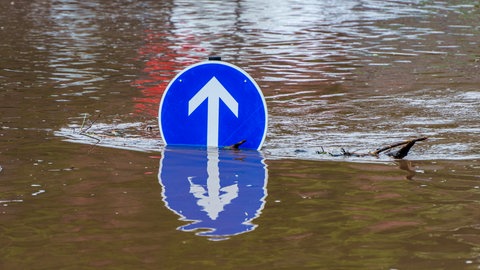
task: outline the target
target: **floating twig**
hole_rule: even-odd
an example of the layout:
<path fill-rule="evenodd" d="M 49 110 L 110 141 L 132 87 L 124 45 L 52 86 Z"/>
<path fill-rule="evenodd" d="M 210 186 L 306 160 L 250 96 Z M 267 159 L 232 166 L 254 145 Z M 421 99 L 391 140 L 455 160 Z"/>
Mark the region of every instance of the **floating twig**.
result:
<path fill-rule="evenodd" d="M 85 113 L 84 116 L 80 130 L 78 133 L 80 135 L 93 139 L 97 141 L 95 144 L 95 145 L 101 142 L 102 141 L 98 138 L 94 136 L 87 133 L 87 132 L 99 118 L 101 114 L 101 113 L 97 115 L 97 117 L 92 121 L 90 121 L 90 124 L 85 129 L 85 125 L 87 121 L 87 113 Z"/>
<path fill-rule="evenodd" d="M 341 154 L 334 154 L 329 152 L 325 152 L 322 146 L 322 152 L 317 151 L 317 154 L 329 154 L 330 156 L 337 157 L 343 156 L 346 157 L 365 157 L 367 156 L 378 157 L 380 153 L 387 151 L 399 146 L 404 146 L 397 151 L 393 152 L 389 152 L 385 155 L 392 157 L 396 159 L 402 159 L 407 156 L 410 150 L 416 142 L 421 141 L 427 140 L 427 137 L 420 137 L 422 138 L 417 138 L 396 143 L 382 147 L 370 152 L 366 153 L 362 153 L 352 152 L 348 151 L 341 147 Z"/>
<path fill-rule="evenodd" d="M 380 148 L 379 148 L 374 151 L 370 153 L 373 155 L 377 155 L 384 151 L 389 150 L 398 146 L 405 145 L 409 145 L 410 143 L 410 147 L 407 148 L 409 149 L 406 149 L 408 155 L 408 150 L 418 141 L 428 140 L 427 139 L 427 137 L 420 137 L 422 138 L 411 139 L 413 140 L 408 140 L 396 143 Z M 405 155 L 406 157 L 406 154 Z"/>
<path fill-rule="evenodd" d="M 234 149 L 232 150 L 240 149 L 238 148 L 248 140 L 243 139 L 245 140 L 242 140 L 232 145 L 225 147 L 225 149 Z"/>
<path fill-rule="evenodd" d="M 321 145 L 321 151 L 316 151 L 317 154 L 329 154 L 329 153 L 325 151 L 323 147 Z"/>
<path fill-rule="evenodd" d="M 92 121 L 91 121 L 89 125 L 85 130 L 84 127 L 86 122 L 87 114 L 86 112 L 84 115 L 84 117 L 81 128 L 80 127 L 80 132 L 79 132 L 80 134 L 85 133 L 91 128 L 96 121 L 100 118 L 101 114 L 101 113 L 98 114 L 96 118 Z"/>

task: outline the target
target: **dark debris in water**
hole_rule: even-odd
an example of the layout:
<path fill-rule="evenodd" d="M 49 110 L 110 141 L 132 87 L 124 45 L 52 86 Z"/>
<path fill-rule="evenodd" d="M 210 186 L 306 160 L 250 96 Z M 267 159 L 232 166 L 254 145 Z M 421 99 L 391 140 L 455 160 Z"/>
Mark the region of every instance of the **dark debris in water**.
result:
<path fill-rule="evenodd" d="M 422 137 L 404 141 L 403 141 L 388 145 L 366 153 L 351 152 L 341 147 L 341 153 L 336 154 L 324 151 L 323 146 L 321 151 L 315 152 L 318 154 L 327 154 L 334 157 L 379 157 L 380 154 L 386 151 L 386 155 L 391 157 L 395 159 L 402 159 L 407 156 L 409 152 L 416 142 L 423 141 L 429 139 L 426 137 Z M 401 146 L 401 148 L 397 150 L 394 149 Z"/>
<path fill-rule="evenodd" d="M 383 153 L 387 156 L 397 159 L 402 159 L 407 156 L 416 142 L 427 140 L 427 137 L 421 137 L 403 141 L 402 141 L 378 148 L 376 150 L 367 152 L 359 152 L 351 151 L 341 148 L 341 153 L 334 153 L 326 151 L 322 146 L 320 150 L 315 151 L 315 154 L 322 155 L 328 155 L 334 157 L 373 157 L 378 158 Z M 100 143 L 103 139 L 112 138 L 125 137 L 124 133 L 121 129 L 119 130 L 113 128 L 109 129 L 101 129 L 100 132 L 91 132 L 92 127 L 97 121 L 100 115 L 96 117 L 93 121 L 88 120 L 86 115 L 85 115 L 80 129 L 75 132 L 77 135 L 86 137 L 96 141 L 95 145 Z M 223 148 L 225 149 L 238 150 L 248 140 L 244 139 L 236 143 Z M 154 127 L 148 124 L 144 129 L 149 136 L 153 133 L 157 133 Z M 295 149 L 295 153 L 305 153 L 308 151 L 304 149 Z M 2 169 L 0 166 L 0 173 Z"/>
<path fill-rule="evenodd" d="M 231 149 L 235 150 L 241 148 L 239 147 L 247 141 L 248 140 L 243 139 L 245 140 L 242 140 L 234 144 L 227 147 L 224 148 L 226 149 Z"/>

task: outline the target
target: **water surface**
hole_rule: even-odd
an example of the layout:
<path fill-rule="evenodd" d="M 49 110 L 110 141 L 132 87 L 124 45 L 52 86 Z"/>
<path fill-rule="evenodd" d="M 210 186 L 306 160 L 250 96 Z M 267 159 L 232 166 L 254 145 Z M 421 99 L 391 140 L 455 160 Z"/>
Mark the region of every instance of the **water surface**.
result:
<path fill-rule="evenodd" d="M 296 1 L 292 0 L 266 1 L 86 1 L 68 0 L 42 1 L 0 1 L 0 268 L 5 269 L 208 269 L 477 269 L 480 265 L 479 215 L 480 187 L 479 140 L 480 86 L 480 8 L 477 1 L 460 0 L 448 1 Z M 184 159 L 173 158 L 173 164 L 188 163 L 187 177 L 179 177 L 185 192 L 168 197 L 169 186 L 162 179 L 165 168 L 177 171 L 173 165 L 161 166 L 173 156 L 186 152 L 164 148 L 156 120 L 159 100 L 169 81 L 188 65 L 206 60 L 209 55 L 221 55 L 222 59 L 245 69 L 264 91 L 269 112 L 269 130 L 262 151 L 218 152 L 190 148 Z M 423 136 L 430 138 L 416 145 L 405 161 L 395 161 L 388 158 L 341 158 L 317 153 L 323 149 L 334 154 L 346 150 L 364 152 L 398 141 Z M 219 225 L 240 230 L 213 237 L 208 222 L 231 213 L 232 217 Z M 190 203 L 197 217 L 181 211 L 169 200 L 175 197 Z M 218 194 L 224 208 L 206 208 L 210 193 Z M 242 217 L 235 204 L 245 199 L 247 207 Z"/>

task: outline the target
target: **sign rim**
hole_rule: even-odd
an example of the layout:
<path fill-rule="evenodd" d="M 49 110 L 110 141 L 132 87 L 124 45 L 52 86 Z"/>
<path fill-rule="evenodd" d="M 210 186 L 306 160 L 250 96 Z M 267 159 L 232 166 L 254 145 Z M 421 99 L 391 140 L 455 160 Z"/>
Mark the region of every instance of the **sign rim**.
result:
<path fill-rule="evenodd" d="M 185 68 L 181 71 L 177 73 L 175 77 L 171 79 L 164 92 L 163 92 L 161 100 L 159 104 L 158 115 L 158 123 L 161 136 L 163 142 L 165 146 L 170 145 L 182 145 L 180 144 L 168 144 L 165 139 L 162 123 L 162 108 L 167 94 L 171 87 L 177 80 L 181 76 L 186 72 L 196 67 L 209 64 L 220 65 L 227 66 L 234 69 L 244 75 L 254 86 L 260 96 L 264 108 L 265 114 L 265 123 L 261 140 L 258 146 L 255 150 L 260 150 L 263 146 L 266 137 L 268 125 L 268 111 L 266 102 L 265 98 L 261 89 L 255 80 L 245 71 L 241 68 L 233 64 L 227 62 L 221 61 L 217 61 L 209 60 L 193 64 Z M 190 145 L 191 146 L 197 146 L 212 147 L 207 145 Z M 220 149 L 221 147 L 216 146 Z M 252 147 L 248 149 L 253 149 Z"/>

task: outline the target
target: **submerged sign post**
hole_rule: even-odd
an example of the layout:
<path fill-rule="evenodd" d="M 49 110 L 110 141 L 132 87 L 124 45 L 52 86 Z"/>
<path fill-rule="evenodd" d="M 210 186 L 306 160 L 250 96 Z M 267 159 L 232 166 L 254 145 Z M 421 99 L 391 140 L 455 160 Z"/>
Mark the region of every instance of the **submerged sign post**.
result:
<path fill-rule="evenodd" d="M 166 145 L 184 145 L 222 147 L 232 145 L 246 139 L 242 147 L 250 149 L 260 149 L 265 139 L 267 126 L 267 110 L 264 97 L 258 85 L 247 73 L 238 67 L 222 61 L 207 61 L 190 66 L 178 74 L 167 87 L 160 102 L 159 115 L 159 124 L 162 137 Z"/>

